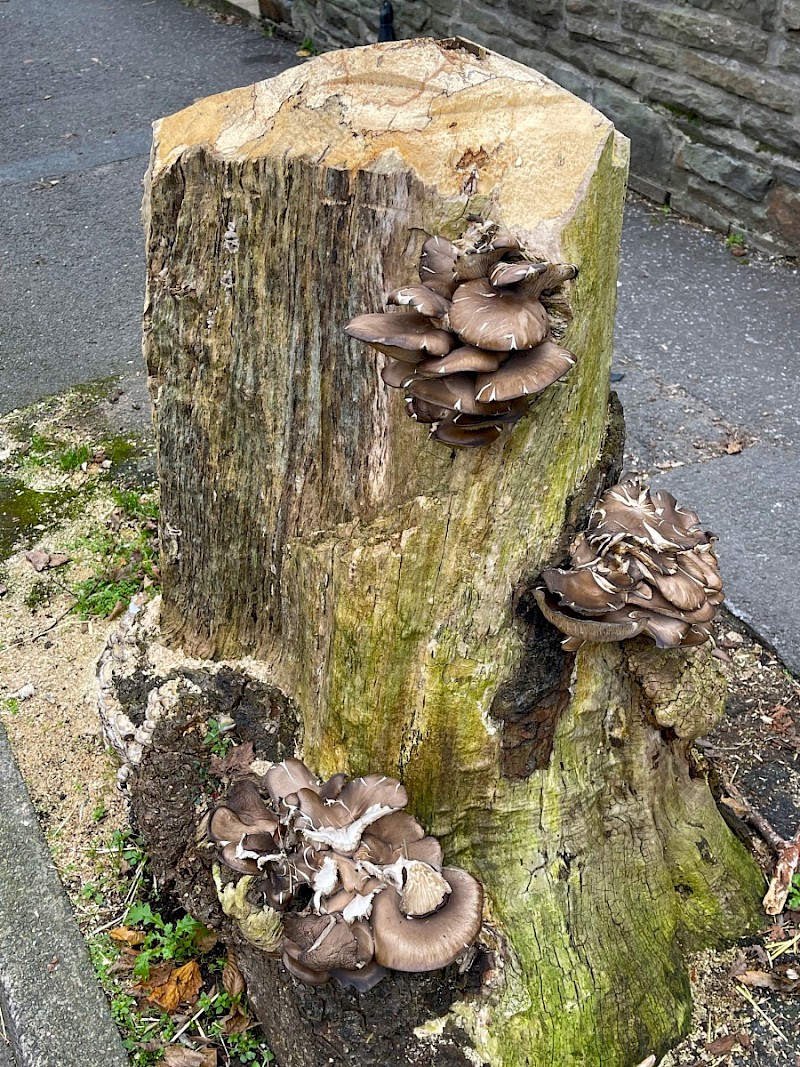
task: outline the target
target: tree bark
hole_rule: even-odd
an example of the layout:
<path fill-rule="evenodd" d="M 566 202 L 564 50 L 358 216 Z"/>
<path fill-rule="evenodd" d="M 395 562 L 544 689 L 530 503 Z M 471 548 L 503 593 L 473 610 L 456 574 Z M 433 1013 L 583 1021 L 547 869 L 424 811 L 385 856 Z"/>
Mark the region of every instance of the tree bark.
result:
<path fill-rule="evenodd" d="M 534 72 L 465 42 L 417 40 L 329 54 L 262 84 L 211 98 L 157 124 L 145 206 L 148 264 L 145 347 L 154 401 L 162 493 L 163 581 L 160 640 L 200 660 L 251 656 L 240 681 L 257 660 L 264 720 L 285 724 L 259 733 L 261 756 L 280 759 L 293 739 L 315 773 L 396 774 L 408 787 L 411 811 L 443 842 L 446 859 L 480 877 L 488 896 L 484 948 L 467 975 L 399 976 L 361 997 L 334 989 L 304 990 L 243 944 L 243 967 L 280 1065 L 409 1063 L 628 1067 L 673 1042 L 687 1026 L 691 1007 L 685 953 L 738 936 L 758 923 L 759 875 L 721 819 L 689 748 L 723 711 L 724 681 L 707 647 L 661 652 L 641 640 L 565 652 L 530 595 L 542 566 L 559 561 L 598 493 L 618 476 L 623 428 L 608 391 L 627 144 L 600 114 Z M 528 416 L 491 447 L 456 453 L 432 441 L 381 383 L 378 362 L 342 332 L 352 315 L 383 308 L 386 291 L 413 280 L 422 240 L 431 232 L 457 238 L 471 213 L 498 220 L 550 260 L 579 264 L 562 342 L 579 360 L 566 379 L 537 397 Z M 142 649 L 138 691 L 182 679 L 133 780 L 134 805 L 163 871 L 194 910 L 221 922 L 204 860 L 192 845 L 198 798 L 187 785 L 201 763 L 202 708 L 183 683 L 220 678 L 212 662 L 159 672 Z M 256 729 L 252 712 L 239 734 Z"/>

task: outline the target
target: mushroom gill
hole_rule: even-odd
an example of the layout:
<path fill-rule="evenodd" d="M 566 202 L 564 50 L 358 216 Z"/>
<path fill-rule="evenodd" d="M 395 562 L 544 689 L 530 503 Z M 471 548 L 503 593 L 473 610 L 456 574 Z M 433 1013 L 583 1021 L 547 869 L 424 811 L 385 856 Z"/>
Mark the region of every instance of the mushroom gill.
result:
<path fill-rule="evenodd" d="M 652 492 L 643 478 L 629 476 L 605 492 L 594 507 L 586 531 L 578 535 L 570 547 L 570 567 L 546 569 L 541 575 L 545 585 L 536 590 L 536 598 L 545 617 L 567 635 L 562 645 L 568 650 L 577 650 L 584 642 L 620 641 L 644 633 L 661 648 L 700 644 L 711 636 L 709 625 L 724 597 L 714 547 L 715 535 L 702 529 L 697 513 L 680 506 L 672 495 L 663 491 Z"/>
<path fill-rule="evenodd" d="M 262 913 L 270 918 L 268 952 L 280 956 L 286 969 L 297 979 L 318 986 L 333 977 L 344 986 L 363 993 L 378 983 L 397 958 L 396 970 L 429 970 L 448 965 L 475 939 L 480 928 L 483 896 L 480 885 L 463 870 L 442 867 L 442 848 L 404 808 L 409 798 L 398 780 L 374 773 L 350 780 L 340 773 L 322 782 L 298 759 L 288 759 L 269 768 L 264 778 L 239 781 L 205 819 L 207 838 L 216 845 L 219 862 L 244 876 L 236 886 L 217 884 L 220 898 L 241 900 L 241 907 L 225 909 L 254 944 L 252 912 L 261 917 L 259 906 L 245 903 L 244 893 L 267 903 Z M 379 903 L 386 896 L 391 905 Z"/>
<path fill-rule="evenodd" d="M 431 438 L 451 447 L 466 448 L 489 444 L 500 436 L 505 425 L 519 421 L 528 411 L 531 398 L 564 376 L 575 363 L 575 358 L 555 341 L 548 308 L 557 309 L 561 317 L 570 308 L 564 285 L 578 274 L 572 264 L 553 264 L 524 249 L 519 239 L 490 221 L 472 221 L 461 238 L 453 242 L 442 236 L 429 237 L 423 244 L 419 267 L 420 284 L 411 284 L 391 291 L 386 301 L 414 310 L 359 315 L 346 324 L 346 334 L 377 349 L 387 357 L 380 375 L 387 386 L 404 390 L 407 413 L 418 422 L 431 424 Z"/>

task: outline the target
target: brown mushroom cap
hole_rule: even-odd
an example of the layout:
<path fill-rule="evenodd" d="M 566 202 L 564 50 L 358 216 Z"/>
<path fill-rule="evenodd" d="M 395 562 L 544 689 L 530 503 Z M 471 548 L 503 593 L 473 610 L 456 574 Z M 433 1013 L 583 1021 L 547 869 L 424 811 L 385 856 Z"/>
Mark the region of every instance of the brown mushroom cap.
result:
<path fill-rule="evenodd" d="M 378 984 L 389 972 L 373 960 L 360 969 L 350 970 L 336 969 L 332 971 L 333 977 L 345 988 L 352 988 L 361 993 L 368 992 Z"/>
<path fill-rule="evenodd" d="M 389 386 L 393 388 L 402 388 L 413 376 L 415 372 L 415 368 L 407 362 L 391 358 L 387 358 L 386 364 L 381 371 L 382 380 Z M 426 360 L 421 362 L 430 362 Z"/>
<path fill-rule="evenodd" d="M 510 403 L 482 403 L 475 400 L 475 381 L 467 374 L 454 374 L 438 378 L 414 378 L 406 384 L 406 390 L 409 395 L 434 407 L 443 408 L 463 414 L 491 417 L 510 410 Z"/>
<path fill-rule="evenodd" d="M 541 588 L 536 588 L 534 594 L 541 611 L 545 618 L 565 634 L 570 640 L 564 643 L 565 650 L 574 651 L 585 642 L 598 642 L 619 641 L 635 637 L 644 630 L 644 621 L 637 614 L 622 612 L 615 613 L 613 619 L 596 619 L 577 616 L 558 606 L 554 597 Z"/>
<path fill-rule="evenodd" d="M 487 278 L 479 278 L 461 284 L 454 294 L 449 316 L 450 326 L 466 344 L 492 351 L 503 351 L 529 349 L 539 345 L 545 338 L 548 328 L 547 313 L 539 301 L 520 288 L 494 288 Z"/>
<path fill-rule="evenodd" d="M 513 355 L 494 372 L 480 375 L 476 383 L 476 398 L 481 401 L 505 401 L 538 393 L 565 375 L 575 363 L 574 356 L 553 341 L 545 341 L 532 349 Z"/>
<path fill-rule="evenodd" d="M 440 318 L 447 314 L 450 306 L 450 300 L 424 285 L 413 285 L 396 289 L 389 294 L 387 299 L 389 303 L 401 306 L 409 306 L 422 315 L 436 318 Z"/>
<path fill-rule="evenodd" d="M 422 360 L 415 368 L 415 374 L 432 377 L 465 372 L 476 373 L 485 373 L 496 371 L 502 364 L 505 353 L 491 352 L 471 346 L 462 346 L 439 358 Z"/>
<path fill-rule="evenodd" d="M 384 966 L 400 971 L 430 971 L 450 965 L 475 939 L 480 931 L 482 918 L 483 892 L 480 884 L 465 871 L 455 868 L 444 868 L 442 874 L 452 889 L 444 907 L 434 914 L 423 918 L 409 919 L 401 911 L 399 894 L 391 887 L 377 895 L 374 901 L 371 922 L 375 944 L 375 961 Z"/>
<path fill-rule="evenodd" d="M 451 296 L 457 284 L 454 268 L 458 254 L 458 250 L 452 242 L 441 236 L 433 236 L 424 242 L 419 264 L 419 276 L 423 284 L 428 288 L 447 298 Z"/>
<path fill-rule="evenodd" d="M 345 331 L 349 336 L 362 341 L 392 357 L 408 363 L 417 363 L 427 354 L 433 356 L 442 356 L 449 352 L 454 344 L 451 334 L 434 326 L 427 317 L 414 311 L 399 313 L 377 313 L 357 316 L 346 325 Z"/>
<path fill-rule="evenodd" d="M 451 419 L 439 422 L 433 432 L 433 438 L 444 444 L 459 448 L 478 447 L 492 443 L 500 437 L 502 430 L 500 425 L 483 425 L 475 428 L 462 425 Z"/>
<path fill-rule="evenodd" d="M 285 797 L 297 792 L 299 789 L 306 788 L 318 791 L 319 787 L 319 781 L 299 759 L 291 757 L 270 767 L 265 777 L 266 786 L 273 803 L 277 807 L 283 802 Z"/>

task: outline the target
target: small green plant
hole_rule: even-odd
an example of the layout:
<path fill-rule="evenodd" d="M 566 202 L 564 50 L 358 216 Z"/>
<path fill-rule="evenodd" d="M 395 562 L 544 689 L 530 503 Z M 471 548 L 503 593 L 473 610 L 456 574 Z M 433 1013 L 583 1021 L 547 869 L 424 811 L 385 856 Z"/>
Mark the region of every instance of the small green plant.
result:
<path fill-rule="evenodd" d="M 212 754 L 222 759 L 234 743 L 234 739 L 230 733 L 230 729 L 225 727 L 217 718 L 209 718 L 206 723 L 207 729 L 204 743 L 210 750 Z"/>
<path fill-rule="evenodd" d="M 800 874 L 794 874 L 787 901 L 787 906 L 792 910 L 800 910 Z"/>
<path fill-rule="evenodd" d="M 58 464 L 61 470 L 67 472 L 79 469 L 84 463 L 88 463 L 91 453 L 89 446 L 85 445 L 79 445 L 81 446 L 69 447 L 59 454 L 58 459 Z"/>
<path fill-rule="evenodd" d="M 5 699 L 4 703 L 6 711 L 12 716 L 18 715 L 20 708 L 20 702 L 18 698 L 12 698 Z"/>
<path fill-rule="evenodd" d="M 107 816 L 108 812 L 105 803 L 101 800 L 93 809 L 91 813 L 91 818 L 94 823 L 99 823 Z"/>
<path fill-rule="evenodd" d="M 175 922 L 165 921 L 161 914 L 153 911 L 149 903 L 131 905 L 126 916 L 126 923 L 143 926 L 147 932 L 134 968 L 134 973 L 138 978 L 145 979 L 149 977 L 151 965 L 158 962 L 169 961 L 179 964 L 186 962 L 201 951 L 197 944 L 209 935 L 210 931 L 202 924 L 187 914 Z"/>
<path fill-rule="evenodd" d="M 49 603 L 50 599 L 54 592 L 53 584 L 50 580 L 38 578 L 34 580 L 30 588 L 24 598 L 24 604 L 30 611 L 35 612 L 41 607 Z"/>
<path fill-rule="evenodd" d="M 318 54 L 318 50 L 313 40 L 310 36 L 306 36 L 301 43 L 299 51 L 299 55 L 304 53 L 311 56 L 314 56 Z"/>
<path fill-rule="evenodd" d="M 742 248 L 744 245 L 744 238 L 742 234 L 733 232 L 728 235 L 725 240 L 726 245 L 731 248 Z"/>
<path fill-rule="evenodd" d="M 159 512 L 159 504 L 157 499 L 150 494 L 140 494 L 134 490 L 112 487 L 111 492 L 112 498 L 117 507 L 122 511 L 126 518 L 137 519 L 157 519 Z"/>
<path fill-rule="evenodd" d="M 119 857 L 130 868 L 137 867 L 145 858 L 142 842 L 130 828 L 113 830 L 110 841 L 110 847 L 117 851 Z"/>
<path fill-rule="evenodd" d="M 75 612 L 80 618 L 87 619 L 94 616 L 105 617 L 111 613 L 119 602 L 127 602 L 140 590 L 141 582 L 134 577 L 121 580 L 106 579 L 94 577 L 78 583 L 73 591 L 76 597 Z"/>

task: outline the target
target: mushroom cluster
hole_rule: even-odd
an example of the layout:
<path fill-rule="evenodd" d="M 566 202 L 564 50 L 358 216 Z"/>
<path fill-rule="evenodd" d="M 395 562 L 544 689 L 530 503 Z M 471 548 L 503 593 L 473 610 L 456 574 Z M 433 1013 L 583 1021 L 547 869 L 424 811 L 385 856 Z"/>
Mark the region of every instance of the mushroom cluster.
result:
<path fill-rule="evenodd" d="M 399 781 L 375 773 L 348 781 L 342 773 L 320 783 L 300 760 L 288 759 L 271 767 L 263 778 L 248 777 L 236 782 L 208 817 L 206 833 L 224 865 L 253 879 L 247 889 L 257 888 L 270 909 L 282 920 L 282 936 L 274 942 L 289 973 L 314 986 L 332 977 L 361 992 L 371 989 L 389 970 L 428 971 L 449 965 L 476 939 L 482 922 L 483 893 L 480 884 L 462 869 L 443 867 L 441 847 L 404 808 L 409 798 Z"/>
<path fill-rule="evenodd" d="M 701 528 L 697 513 L 678 505 L 673 495 L 663 491 L 651 492 L 644 479 L 629 476 L 603 494 L 593 511 L 587 528 L 570 546 L 570 568 L 548 568 L 542 575 L 546 588 L 536 589 L 537 602 L 547 619 L 567 635 L 562 647 L 573 652 L 585 642 L 618 641 L 646 633 L 660 648 L 701 644 L 711 636 L 709 625 L 723 599 L 723 587 L 713 546 L 715 536 Z"/>
<path fill-rule="evenodd" d="M 424 242 L 419 265 L 420 282 L 392 291 L 387 302 L 409 310 L 356 316 L 345 328 L 348 335 L 364 342 L 387 356 L 381 375 L 387 386 L 404 390 L 407 415 L 432 427 L 432 438 L 451 447 L 473 447 L 491 443 L 501 434 L 503 425 L 515 422 L 527 413 L 530 398 L 563 376 L 575 363 L 574 357 L 553 339 L 550 318 L 545 306 L 549 296 L 578 274 L 575 266 L 536 261 L 513 235 L 501 234 L 496 222 L 473 223 L 457 242 L 435 235 Z"/>

